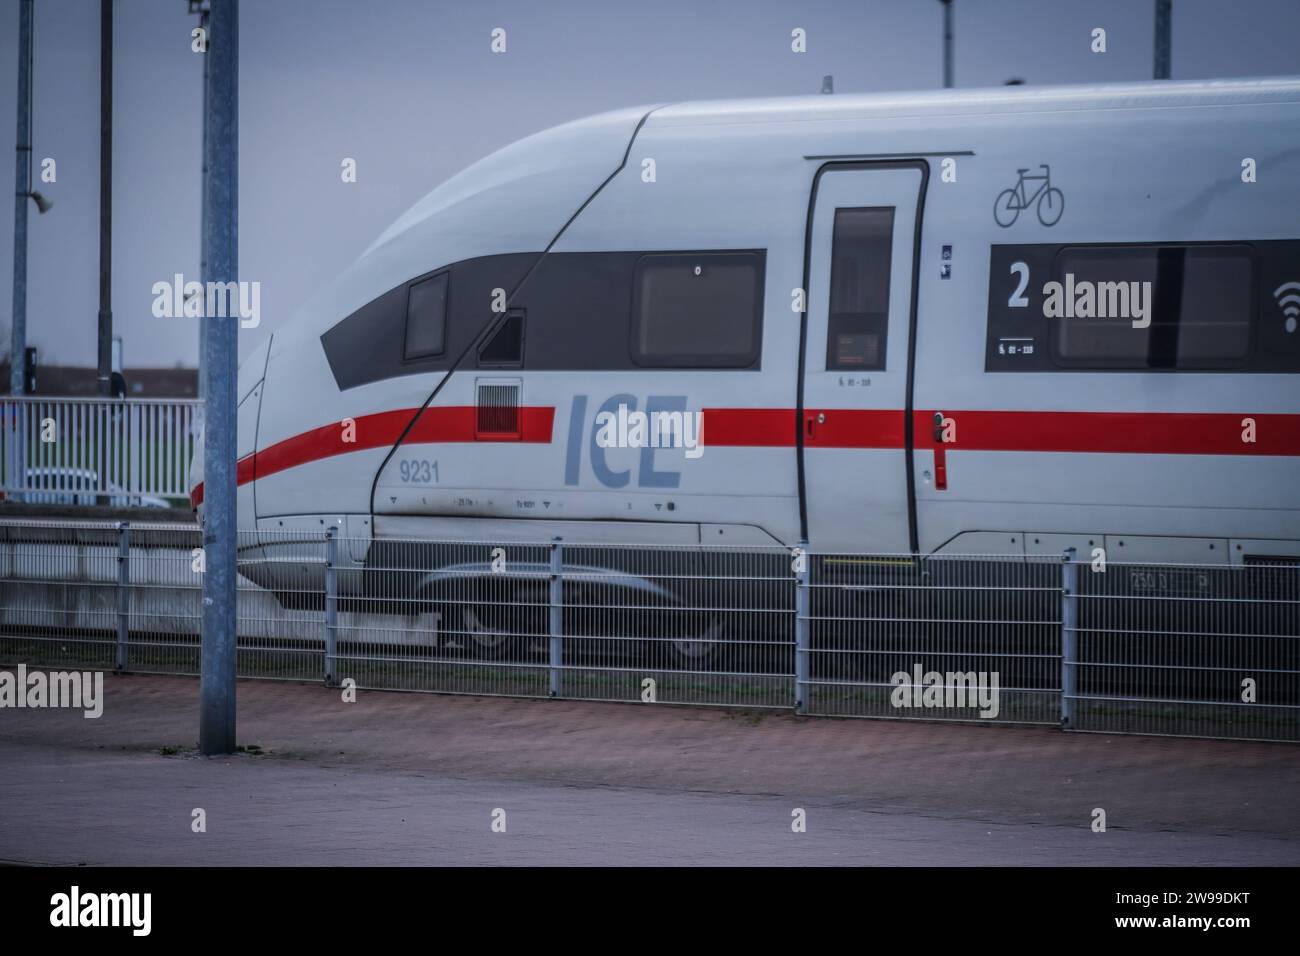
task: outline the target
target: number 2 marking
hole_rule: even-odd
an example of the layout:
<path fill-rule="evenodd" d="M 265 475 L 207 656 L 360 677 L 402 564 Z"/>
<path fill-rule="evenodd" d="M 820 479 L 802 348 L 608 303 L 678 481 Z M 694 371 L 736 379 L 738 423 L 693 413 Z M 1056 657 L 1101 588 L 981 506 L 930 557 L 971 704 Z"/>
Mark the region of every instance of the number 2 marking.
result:
<path fill-rule="evenodd" d="M 1018 261 L 1011 264 L 1010 269 L 1011 274 L 1020 276 L 1019 284 L 1008 300 L 1008 307 L 1014 308 L 1027 307 L 1029 303 L 1024 294 L 1029 282 L 1029 267 L 1023 261 Z"/>

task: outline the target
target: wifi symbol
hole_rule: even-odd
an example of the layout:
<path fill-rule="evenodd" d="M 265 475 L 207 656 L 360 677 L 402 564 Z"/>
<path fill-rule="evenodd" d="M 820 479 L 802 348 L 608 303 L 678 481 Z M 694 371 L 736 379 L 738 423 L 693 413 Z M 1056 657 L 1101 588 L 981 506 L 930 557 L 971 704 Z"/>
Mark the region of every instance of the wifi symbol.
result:
<path fill-rule="evenodd" d="M 1300 282 L 1292 281 L 1283 284 L 1276 289 L 1273 294 L 1279 306 L 1286 317 L 1285 328 L 1288 333 L 1294 332 L 1297 327 L 1297 321 L 1300 316 Z"/>

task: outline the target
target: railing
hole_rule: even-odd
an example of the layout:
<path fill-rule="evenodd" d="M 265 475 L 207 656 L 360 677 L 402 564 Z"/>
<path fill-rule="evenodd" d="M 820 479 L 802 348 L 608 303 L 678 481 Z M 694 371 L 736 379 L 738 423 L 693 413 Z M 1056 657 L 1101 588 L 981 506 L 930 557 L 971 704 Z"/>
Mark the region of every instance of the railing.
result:
<path fill-rule="evenodd" d="M 203 402 L 198 399 L 133 399 L 51 398 L 36 396 L 0 396 L 0 490 L 7 499 L 37 504 L 139 506 L 167 507 L 187 500 L 190 464 L 201 427 Z"/>
<path fill-rule="evenodd" d="M 1048 725 L 1079 731 L 1149 733 L 1300 742 L 1300 565 L 1174 566 L 1081 562 L 1073 558 L 935 557 L 823 554 L 775 548 L 716 549 L 579 544 L 349 539 L 326 533 L 243 533 L 240 537 L 237 662 L 240 676 L 353 683 L 360 688 L 785 709 L 816 715 Z M 0 520 L 0 663 L 190 674 L 199 673 L 203 558 L 201 534 L 192 526 Z"/>

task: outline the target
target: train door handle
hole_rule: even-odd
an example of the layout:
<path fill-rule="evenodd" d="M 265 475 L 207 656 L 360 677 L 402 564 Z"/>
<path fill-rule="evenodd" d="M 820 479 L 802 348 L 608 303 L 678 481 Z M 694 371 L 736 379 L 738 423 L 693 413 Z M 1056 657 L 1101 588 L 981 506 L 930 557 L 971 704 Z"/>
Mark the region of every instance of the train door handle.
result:
<path fill-rule="evenodd" d="M 935 411 L 933 418 L 933 438 L 935 443 L 934 454 L 934 478 L 936 490 L 943 491 L 948 489 L 946 458 L 946 450 L 944 442 L 944 425 L 946 418 L 943 412 Z"/>
<path fill-rule="evenodd" d="M 805 418 L 805 436 L 810 439 L 815 436 L 816 426 L 824 424 L 826 420 L 826 416 L 824 412 L 815 413 L 809 412 Z"/>

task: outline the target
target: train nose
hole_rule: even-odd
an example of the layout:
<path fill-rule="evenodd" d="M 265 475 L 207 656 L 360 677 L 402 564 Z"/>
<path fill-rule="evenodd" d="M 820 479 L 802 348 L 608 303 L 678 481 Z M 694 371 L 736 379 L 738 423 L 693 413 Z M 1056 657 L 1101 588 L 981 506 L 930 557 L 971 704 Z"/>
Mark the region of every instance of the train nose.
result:
<path fill-rule="evenodd" d="M 201 424 L 195 429 L 194 444 L 189 475 L 189 497 L 192 510 L 202 519 L 201 507 L 203 499 L 204 429 Z"/>
<path fill-rule="evenodd" d="M 265 375 L 272 338 L 268 337 L 240 364 L 237 374 L 237 395 L 238 399 L 236 452 L 237 466 L 237 483 L 244 484 L 251 480 L 251 464 L 255 451 L 256 424 L 265 382 Z M 201 521 L 204 496 L 204 430 L 202 424 L 195 430 L 195 443 L 191 459 L 189 496 L 191 505 Z M 252 514 L 241 514 L 241 518 L 252 520 Z M 241 503 L 241 511 L 247 504 Z"/>

